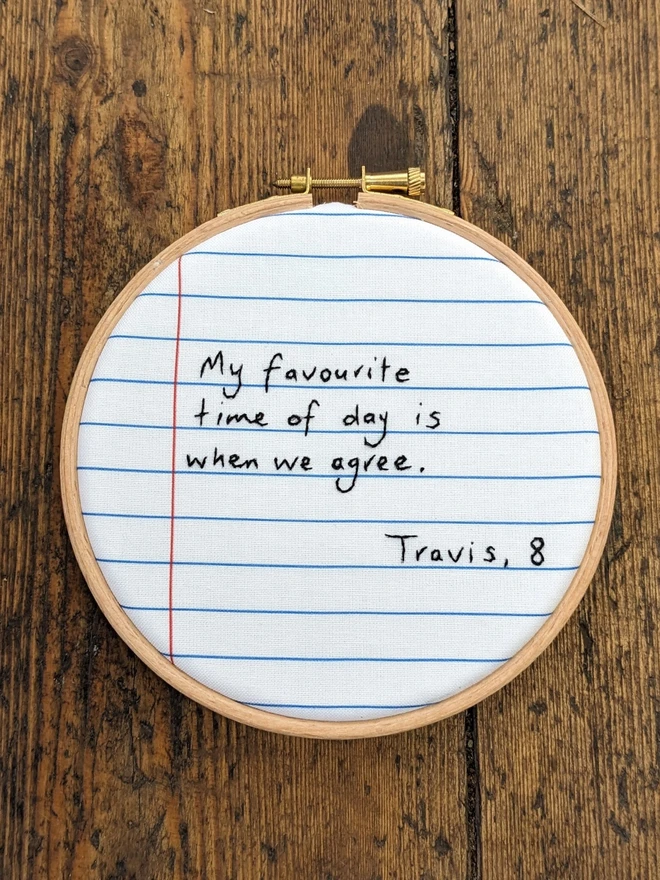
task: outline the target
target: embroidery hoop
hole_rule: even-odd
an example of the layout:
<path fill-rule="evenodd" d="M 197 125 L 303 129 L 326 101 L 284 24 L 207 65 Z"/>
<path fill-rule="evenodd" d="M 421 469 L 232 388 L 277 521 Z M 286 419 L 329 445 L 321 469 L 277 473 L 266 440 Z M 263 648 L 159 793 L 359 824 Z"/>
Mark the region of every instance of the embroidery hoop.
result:
<path fill-rule="evenodd" d="M 132 278 L 99 322 L 81 357 L 68 398 L 62 430 L 61 475 L 63 507 L 73 549 L 87 583 L 109 623 L 134 652 L 159 676 L 194 701 L 237 721 L 274 732 L 316 738 L 345 739 L 387 735 L 423 726 L 461 712 L 501 689 L 535 660 L 558 634 L 582 598 L 594 574 L 604 548 L 613 511 L 616 487 L 616 446 L 613 419 L 603 379 L 589 345 L 567 307 L 537 272 L 512 250 L 487 233 L 444 210 L 399 196 L 360 192 L 356 203 L 358 208 L 397 214 L 418 219 L 453 232 L 484 249 L 518 275 L 544 302 L 572 344 L 588 382 L 599 428 L 601 459 L 601 482 L 596 516 L 584 557 L 570 584 L 552 614 L 521 650 L 491 673 L 469 687 L 437 703 L 395 715 L 366 720 L 330 721 L 290 717 L 242 704 L 197 681 L 166 659 L 138 629 L 119 605 L 96 560 L 84 522 L 78 484 L 78 434 L 86 393 L 99 357 L 116 323 L 144 288 L 167 266 L 202 241 L 246 222 L 274 214 L 310 208 L 313 203 L 310 194 L 278 196 L 223 212 L 171 244 Z"/>

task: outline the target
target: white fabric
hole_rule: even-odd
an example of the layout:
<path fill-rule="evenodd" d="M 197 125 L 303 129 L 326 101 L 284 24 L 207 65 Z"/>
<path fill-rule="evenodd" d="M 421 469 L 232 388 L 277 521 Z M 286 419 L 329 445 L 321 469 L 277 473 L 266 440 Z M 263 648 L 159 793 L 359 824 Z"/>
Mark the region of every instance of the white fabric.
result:
<path fill-rule="evenodd" d="M 285 715 L 328 720 L 374 718 L 435 702 L 472 685 L 518 651 L 537 631 L 565 593 L 582 559 L 594 520 L 600 485 L 599 439 L 592 398 L 576 354 L 552 314 L 514 273 L 473 244 L 452 233 L 416 220 L 336 205 L 255 220 L 210 239 L 164 270 L 124 314 L 100 356 L 86 399 L 79 440 L 80 492 L 86 527 L 107 582 L 133 622 L 166 657 L 201 682 L 239 701 Z M 355 480 L 348 459 L 373 461 Z M 224 423 L 228 414 L 246 414 L 252 421 Z M 332 470 L 335 458 L 342 456 L 346 471 Z M 343 424 L 358 406 L 358 424 Z M 536 538 L 544 540 L 540 555 L 532 556 Z M 309 471 L 300 470 L 300 457 L 309 456 Z M 299 458 L 292 472 L 281 462 Z"/>

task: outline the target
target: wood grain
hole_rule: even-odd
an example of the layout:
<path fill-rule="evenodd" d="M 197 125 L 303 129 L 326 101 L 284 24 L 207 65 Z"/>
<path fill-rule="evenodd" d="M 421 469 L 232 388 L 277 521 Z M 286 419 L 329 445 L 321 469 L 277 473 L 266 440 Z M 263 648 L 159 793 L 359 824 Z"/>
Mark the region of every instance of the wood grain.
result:
<path fill-rule="evenodd" d="M 604 29 L 569 2 L 510 3 L 487 0 L 478 9 L 458 2 L 461 202 L 463 215 L 509 243 L 541 273 L 561 295 L 584 330 L 605 375 L 614 410 L 620 454 L 619 495 L 608 549 L 597 577 L 574 618 L 549 650 L 521 677 L 477 710 L 479 736 L 478 763 L 481 797 L 481 869 L 483 877 L 508 878 L 602 877 L 649 878 L 658 876 L 659 849 L 660 720 L 657 685 L 659 668 L 656 623 L 660 601 L 658 574 L 658 265 L 658 3 L 583 1 L 606 25 Z"/>
<path fill-rule="evenodd" d="M 362 4 L 188 0 L 69 0 L 11 0 L 0 4 L 1 215 L 5 238 L 0 285 L 2 341 L 0 675 L 0 876 L 11 878 L 307 878 L 353 880 L 560 878 L 655 878 L 659 872 L 660 701 L 658 693 L 658 325 L 658 3 L 654 0 L 582 0 L 607 25 L 603 29 L 568 0 L 484 0 L 479 5 L 462 0 L 374 0 Z M 421 164 L 429 174 L 429 202 L 453 206 L 529 259 L 572 309 L 598 358 L 613 402 L 621 453 L 619 498 L 610 545 L 595 584 L 562 635 L 530 670 L 473 713 L 383 740 L 332 743 L 289 739 L 245 728 L 194 705 L 159 680 L 113 635 L 83 582 L 64 533 L 56 465 L 65 398 L 85 341 L 126 281 L 161 248 L 218 211 L 268 195 L 270 179 L 311 165 L 326 174 L 355 173 L 363 163 L 372 169 Z"/>

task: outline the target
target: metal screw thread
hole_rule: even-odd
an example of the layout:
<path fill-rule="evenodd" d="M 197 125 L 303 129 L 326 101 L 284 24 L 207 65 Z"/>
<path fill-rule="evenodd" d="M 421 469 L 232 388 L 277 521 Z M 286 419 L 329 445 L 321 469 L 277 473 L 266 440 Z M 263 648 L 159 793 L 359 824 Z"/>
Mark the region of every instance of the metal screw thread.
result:
<path fill-rule="evenodd" d="M 311 186 L 315 188 L 350 188 L 361 187 L 362 183 L 361 177 L 352 179 L 312 179 Z M 289 188 L 291 185 L 291 179 L 277 179 L 274 184 L 277 188 Z"/>
<path fill-rule="evenodd" d="M 361 178 L 357 178 L 353 179 L 312 179 L 312 186 L 320 188 L 348 188 L 361 187 L 362 183 Z"/>

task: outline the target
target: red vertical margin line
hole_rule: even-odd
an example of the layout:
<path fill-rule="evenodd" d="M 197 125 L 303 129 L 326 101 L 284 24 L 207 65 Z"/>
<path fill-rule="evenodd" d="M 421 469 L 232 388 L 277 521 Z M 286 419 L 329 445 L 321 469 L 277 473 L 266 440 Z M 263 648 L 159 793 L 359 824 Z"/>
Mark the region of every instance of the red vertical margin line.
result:
<path fill-rule="evenodd" d="M 172 442 L 171 475 L 170 535 L 169 576 L 168 595 L 169 653 L 169 660 L 174 664 L 173 635 L 173 596 L 174 562 L 175 521 L 176 450 L 177 420 L 177 399 L 181 326 L 182 304 L 182 259 L 180 256 L 177 262 L 177 316 L 174 365 L 172 406 Z"/>

